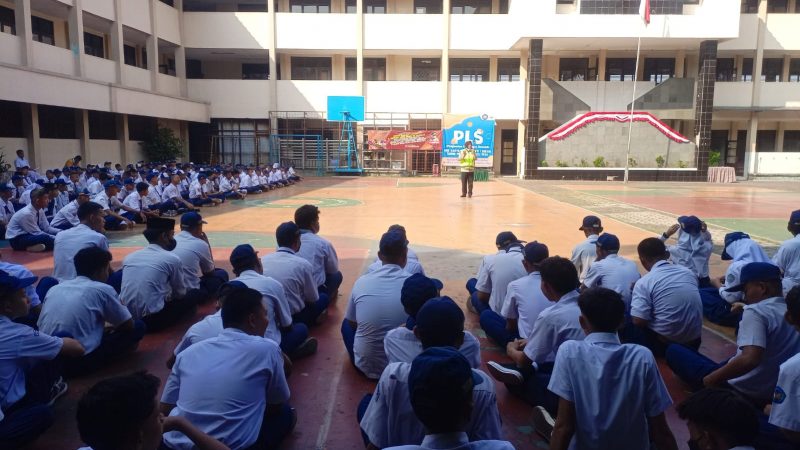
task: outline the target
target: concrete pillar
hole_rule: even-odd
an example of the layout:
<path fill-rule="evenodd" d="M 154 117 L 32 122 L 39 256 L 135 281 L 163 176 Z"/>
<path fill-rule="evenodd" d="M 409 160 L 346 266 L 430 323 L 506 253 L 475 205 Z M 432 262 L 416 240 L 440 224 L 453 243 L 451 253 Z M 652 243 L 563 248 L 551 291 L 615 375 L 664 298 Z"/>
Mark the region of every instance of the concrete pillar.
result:
<path fill-rule="evenodd" d="M 674 74 L 676 78 L 684 78 L 685 74 L 685 61 L 686 57 L 685 50 L 679 49 L 677 53 L 675 60 L 675 74 Z"/>
<path fill-rule="evenodd" d="M 540 123 L 540 104 L 542 77 L 542 67 L 543 39 L 529 39 L 527 80 L 528 92 L 526 116 L 526 131 L 524 177 L 526 179 L 533 179 L 538 169 L 539 159 L 539 154 L 538 143 Z"/>
<path fill-rule="evenodd" d="M 23 125 L 25 134 L 27 139 L 28 148 L 27 153 L 29 161 L 35 168 L 40 168 L 42 164 L 41 147 L 39 127 L 38 105 L 34 104 L 24 104 L 24 113 L 23 117 L 24 121 Z"/>
<path fill-rule="evenodd" d="M 32 46 L 31 11 L 31 5 L 30 0 L 15 0 L 15 25 L 16 33 L 20 38 L 20 53 L 22 58 L 21 62 L 23 66 L 29 66 L 33 65 Z"/>
<path fill-rule="evenodd" d="M 74 75 L 78 77 L 83 77 L 85 73 L 85 64 L 84 43 L 83 34 L 84 30 L 82 16 L 82 0 L 74 0 L 69 12 L 68 25 L 70 48 L 75 58 L 75 68 Z"/>
<path fill-rule="evenodd" d="M 363 74 L 364 44 L 364 19 L 363 8 L 364 0 L 356 0 L 356 30 L 357 36 L 356 59 L 356 65 L 357 95 L 363 96 L 365 91 L 365 82 Z M 362 133 L 357 133 L 357 136 L 362 136 Z"/>
<path fill-rule="evenodd" d="M 796 0 L 788 0 L 787 5 L 787 12 L 790 13 L 794 13 L 798 12 L 796 4 Z"/>
<path fill-rule="evenodd" d="M 736 72 L 735 81 L 740 81 L 742 80 L 743 70 L 743 65 L 744 57 L 741 55 L 736 55 L 735 58 L 735 68 Z"/>
<path fill-rule="evenodd" d="M 597 70 L 597 81 L 604 81 L 606 77 L 606 71 L 607 49 L 601 49 L 598 57 Z"/>
<path fill-rule="evenodd" d="M 754 107 L 760 104 L 760 97 L 762 85 L 761 78 L 763 63 L 765 35 L 766 33 L 767 7 L 767 0 L 760 0 L 758 10 L 758 22 L 757 41 L 756 52 L 753 64 L 752 102 L 750 105 Z"/>
<path fill-rule="evenodd" d="M 449 69 L 449 48 L 450 42 L 451 12 L 451 0 L 443 0 L 443 18 L 444 22 L 443 33 L 443 44 L 441 60 L 441 76 L 440 76 L 442 83 L 442 112 L 447 114 L 450 110 L 449 100 L 450 94 Z"/>
<path fill-rule="evenodd" d="M 175 62 L 175 74 L 178 79 L 180 96 L 184 97 L 188 97 L 188 90 L 186 72 L 186 54 L 185 47 L 181 45 L 177 47 L 174 54 Z M 181 13 L 179 13 L 179 21 L 178 21 L 181 37 L 183 34 L 183 14 L 179 11 L 183 11 L 183 5 L 182 7 L 183 0 L 174 0 L 174 8 Z M 187 140 L 187 146 L 188 144 L 188 138 Z"/>
<path fill-rule="evenodd" d="M 120 161 L 123 166 L 124 166 L 130 163 L 134 163 L 132 155 L 128 154 L 129 133 L 128 114 L 118 114 L 116 123 L 117 127 L 117 133 L 119 145 Z"/>
<path fill-rule="evenodd" d="M 498 78 L 498 59 L 496 55 L 490 56 L 489 69 L 489 82 L 496 82 Z"/>
<path fill-rule="evenodd" d="M 499 14 L 500 12 L 500 0 L 492 0 L 491 11 L 492 14 Z"/>
<path fill-rule="evenodd" d="M 745 154 L 745 169 L 744 174 L 746 178 L 751 175 L 755 175 L 757 171 L 757 135 L 759 120 L 758 112 L 752 111 L 750 117 L 747 133 L 747 150 Z"/>
<path fill-rule="evenodd" d="M 270 131 L 271 133 L 278 128 L 277 118 L 273 118 L 272 112 L 277 111 L 277 80 L 282 76 L 278 72 L 278 57 L 276 47 L 276 12 L 275 3 L 271 1 L 268 6 L 267 22 L 267 26 L 269 30 L 268 51 L 269 77 L 267 86 L 269 102 L 267 106 L 270 119 Z"/>
<path fill-rule="evenodd" d="M 784 143 L 785 123 L 787 122 L 779 121 L 777 123 L 776 133 L 775 152 L 783 152 Z"/>
<path fill-rule="evenodd" d="M 291 80 L 291 59 L 290 55 L 284 53 L 280 55 L 281 61 L 281 80 Z"/>
<path fill-rule="evenodd" d="M 122 0 L 114 0 L 115 18 L 114 24 L 112 23 L 110 31 L 110 51 L 112 60 L 116 62 L 115 66 L 116 70 L 116 80 L 118 84 L 125 84 L 124 71 L 124 40 L 122 20 Z"/>
<path fill-rule="evenodd" d="M 332 80 L 345 80 L 345 56 L 340 54 L 333 54 L 332 57 Z"/>
<path fill-rule="evenodd" d="M 159 90 L 158 76 L 159 74 L 159 60 L 157 24 L 156 3 L 160 0 L 149 0 L 149 11 L 151 22 L 151 26 L 150 35 L 146 38 L 147 61 L 147 66 L 151 76 L 151 84 L 153 92 Z"/>
<path fill-rule="evenodd" d="M 103 161 L 93 161 L 91 158 L 95 155 L 92 155 L 90 140 L 90 135 L 88 110 L 82 109 L 75 109 L 76 119 L 77 136 L 80 141 L 80 152 L 83 159 L 88 165 L 90 163 L 95 164 Z"/>
<path fill-rule="evenodd" d="M 782 82 L 788 82 L 790 73 L 791 55 L 784 55 L 783 60 L 781 79 Z"/>

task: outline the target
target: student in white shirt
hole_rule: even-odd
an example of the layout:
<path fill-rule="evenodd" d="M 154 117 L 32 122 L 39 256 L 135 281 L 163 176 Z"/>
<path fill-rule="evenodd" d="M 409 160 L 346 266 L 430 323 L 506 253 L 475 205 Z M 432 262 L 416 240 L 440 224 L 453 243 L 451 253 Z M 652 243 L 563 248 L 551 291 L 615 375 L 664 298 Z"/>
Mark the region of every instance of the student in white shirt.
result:
<path fill-rule="evenodd" d="M 122 185 L 117 180 L 110 180 L 105 182 L 103 186 L 104 190 L 94 196 L 92 201 L 101 205 L 105 212 L 105 230 L 116 230 L 133 228 L 134 222 L 128 219 L 120 214 L 121 210 L 129 212 L 135 212 L 130 208 L 123 205 L 121 201 L 116 197 Z"/>
<path fill-rule="evenodd" d="M 780 428 L 786 438 L 795 444 L 800 446 L 800 352 L 781 364 L 778 379 L 769 414 L 769 423 Z M 800 287 L 794 287 L 786 296 L 787 312 L 785 316 L 787 323 L 794 327 L 796 332 L 800 332 Z"/>
<path fill-rule="evenodd" d="M 53 255 L 54 261 L 54 268 L 53 277 L 62 282 L 76 277 L 75 265 L 73 260 L 76 254 L 81 250 L 88 247 L 96 247 L 107 251 L 109 247 L 107 237 L 102 234 L 104 222 L 102 205 L 92 202 L 86 202 L 79 207 L 77 215 L 80 221 L 79 225 L 68 230 L 63 231 L 56 236 Z"/>
<path fill-rule="evenodd" d="M 637 281 L 634 287 L 631 305 L 631 323 L 626 323 L 624 334 L 624 341 L 647 346 L 657 356 L 662 356 L 667 346 L 671 343 L 681 344 L 696 349 L 700 347 L 702 326 L 702 304 L 697 286 L 697 278 L 689 269 L 669 262 L 669 255 L 663 242 L 656 238 L 647 238 L 640 242 L 637 248 L 640 261 L 648 273 Z"/>
<path fill-rule="evenodd" d="M 133 374 L 108 378 L 98 382 L 83 395 L 78 403 L 76 416 L 78 429 L 82 440 L 90 446 L 78 450 L 116 450 L 128 448 L 131 443 L 139 443 L 135 448 L 139 450 L 157 450 L 162 446 L 163 433 L 174 431 L 184 434 L 197 450 L 230 450 L 227 446 L 212 438 L 199 430 L 184 417 L 163 417 L 158 407 L 158 390 L 161 383 L 158 377 L 144 372 L 138 372 Z"/>
<path fill-rule="evenodd" d="M 510 231 L 499 232 L 496 238 L 496 246 L 498 250 L 495 254 L 485 256 L 482 261 L 476 278 L 468 280 L 467 289 L 470 294 L 470 300 L 467 306 L 469 310 L 481 315 L 483 322 L 483 313 L 488 311 L 486 320 L 491 323 L 496 323 L 498 319 L 502 319 L 499 315 L 502 309 L 506 294 L 508 284 L 513 281 L 525 276 L 526 272 L 522 265 L 523 255 L 523 243 Z"/>
<path fill-rule="evenodd" d="M 640 277 L 636 263 L 618 255 L 620 244 L 619 240 L 616 236 L 609 233 L 605 233 L 596 240 L 596 251 L 597 259 L 592 264 L 583 280 L 582 289 L 600 286 L 613 290 L 619 294 L 626 306 L 626 315 L 629 315 L 633 288 Z"/>
<path fill-rule="evenodd" d="M 664 242 L 680 230 L 676 245 L 671 245 L 667 247 L 673 263 L 686 267 L 692 271 L 698 278 L 698 284 L 701 289 L 711 286 L 709 275 L 709 259 L 713 250 L 713 245 L 711 235 L 707 230 L 706 224 L 695 216 L 680 216 L 677 220 L 677 224 L 673 225 L 662 234 L 660 238 Z"/>
<path fill-rule="evenodd" d="M 599 235 L 604 231 L 599 217 L 590 215 L 585 217 L 579 230 L 583 232 L 586 238 L 573 249 L 571 259 L 579 274 L 579 281 L 582 283 L 590 267 L 596 257 L 596 241 Z"/>
<path fill-rule="evenodd" d="M 404 236 L 395 230 L 383 234 L 380 241 L 379 256 L 384 263 L 381 269 L 361 276 L 354 284 L 341 329 L 344 343 L 352 362 L 358 370 L 370 379 L 378 379 L 388 363 L 383 344 L 386 333 L 406 321 L 407 316 L 400 300 L 401 290 L 404 282 L 410 275 L 401 268 L 405 265 L 407 250 L 407 242 Z"/>
<path fill-rule="evenodd" d="M 431 279 L 420 274 L 413 274 L 404 281 L 401 291 L 401 302 L 408 316 L 405 324 L 389 331 L 384 340 L 384 349 L 389 363 L 398 362 L 410 362 L 423 351 L 423 345 L 415 330 L 418 312 L 428 300 L 438 297 L 442 286 L 438 280 Z M 470 332 L 464 330 L 462 342 L 457 349 L 467 358 L 473 368 L 481 368 L 480 343 Z"/>
<path fill-rule="evenodd" d="M 406 265 L 404 268 L 408 273 L 413 274 L 419 273 L 425 276 L 425 272 L 415 251 L 409 246 Z M 377 255 L 375 259 L 365 271 L 367 273 L 378 269 L 383 265 Z M 406 230 L 404 226 L 398 224 L 394 224 L 389 227 L 387 231 L 391 231 L 396 230 L 407 236 Z"/>
<path fill-rule="evenodd" d="M 48 290 L 38 322 L 39 330 L 49 335 L 70 336 L 79 341 L 86 351 L 83 357 L 65 362 L 63 372 L 65 377 L 83 375 L 103 368 L 111 361 L 135 350 L 146 332 L 144 322 L 133 320 L 129 311 L 120 301 L 115 290 L 106 283 L 111 271 L 110 263 L 112 256 L 107 250 L 96 247 L 87 247 L 77 252 L 73 258 L 77 277 L 60 283 Z"/>
<path fill-rule="evenodd" d="M 5 239 L 5 234 L 8 223 L 16 211 L 11 199 L 12 193 L 12 188 L 5 184 L 0 184 L 0 239 Z"/>
<path fill-rule="evenodd" d="M 795 286 L 800 285 L 800 210 L 796 210 L 791 213 L 787 227 L 793 238 L 783 242 L 771 260 L 780 268 L 783 273 L 783 284 L 784 294 L 786 294 Z"/>
<path fill-rule="evenodd" d="M 283 368 L 283 359 L 277 343 L 263 337 L 269 320 L 259 291 L 241 287 L 224 302 L 221 314 L 225 330 L 218 336 L 195 344 L 179 354 L 165 386 L 161 401 L 161 411 L 166 415 L 184 417 L 200 430 L 233 449 L 258 448 L 276 448 L 292 430 L 296 422 L 296 413 L 287 405 L 290 395 Z M 183 433 L 170 432 L 163 435 L 167 448 L 176 449 L 194 448 Z M 213 383 L 209 383 L 209 375 L 213 372 Z"/>
<path fill-rule="evenodd" d="M 31 192 L 32 203 L 14 214 L 7 227 L 6 236 L 12 248 L 19 251 L 26 250 L 30 252 L 40 252 L 53 249 L 55 235 L 63 230 L 52 227 L 47 220 L 44 209 L 49 202 L 49 195 L 45 189 L 39 188 Z"/>
<path fill-rule="evenodd" d="M 165 185 L 161 195 L 161 199 L 163 203 L 162 210 L 164 209 L 178 211 L 185 209 L 189 211 L 197 211 L 197 209 L 189 202 L 182 197 L 179 190 L 180 178 L 178 175 L 174 175 L 171 180 L 171 183 Z"/>
<path fill-rule="evenodd" d="M 127 306 L 134 318 L 143 320 L 147 326 L 148 332 L 154 332 L 168 327 L 196 309 L 196 304 L 185 297 L 186 291 L 181 261 L 172 251 L 177 244 L 174 238 L 174 219 L 150 218 L 143 233 L 149 244 L 147 247 L 129 254 L 123 261 L 123 268 L 118 272 L 121 277 L 121 287 L 120 298 L 123 304 Z"/>
<path fill-rule="evenodd" d="M 583 340 L 585 335 L 579 323 L 580 311 L 577 303 L 579 282 L 577 270 L 570 260 L 556 256 L 543 260 L 540 267 L 542 293 L 555 304 L 540 313 L 529 336 L 525 339 L 516 339 L 507 345 L 506 352 L 513 362 L 505 366 L 494 361 L 487 362 L 489 373 L 496 379 L 504 383 L 510 392 L 533 406 L 544 406 L 552 415 L 556 411 L 558 401 L 554 394 L 547 390 L 557 353 L 562 344 L 570 340 Z"/>
<path fill-rule="evenodd" d="M 425 436 L 418 445 L 404 445 L 388 448 L 392 450 L 422 450 L 445 449 L 480 450 L 513 450 L 513 445 L 506 441 L 499 440 L 500 436 L 490 439 L 473 439 L 465 432 L 477 411 L 478 407 L 474 400 L 476 390 L 486 382 L 474 370 L 470 371 L 469 366 L 462 356 L 450 347 L 434 347 L 427 350 L 415 359 L 408 371 L 407 380 L 409 402 L 416 418 L 425 426 Z"/>
<path fill-rule="evenodd" d="M 735 392 L 728 389 L 716 388 L 706 388 L 691 395 L 676 407 L 679 417 L 687 422 L 690 438 L 689 449 L 728 450 L 754 450 L 753 445 L 759 433 L 759 423 L 756 411 L 750 403 Z"/>
<path fill-rule="evenodd" d="M 729 288 L 744 291 L 746 304 L 737 336 L 737 353 L 725 363 L 717 363 L 696 351 L 680 345 L 671 345 L 667 348 L 666 360 L 673 372 L 695 390 L 705 387 L 719 386 L 724 387 L 729 386 L 746 397 L 754 404 L 763 407 L 773 400 L 779 372 L 779 366 L 800 352 L 800 335 L 785 320 L 787 306 L 782 296 L 780 269 L 770 263 L 757 262 L 748 264 L 741 270 L 740 285 Z"/>
<path fill-rule="evenodd" d="M 320 293 L 314 279 L 313 268 L 309 262 L 296 254 L 301 247 L 300 229 L 294 222 L 284 222 L 277 227 L 275 234 L 278 247 L 275 252 L 264 256 L 261 260 L 264 273 L 279 282 L 284 288 L 293 322 L 298 323 L 303 323 L 309 327 L 315 325 L 320 318 L 326 316 L 329 303 L 329 296 L 325 293 Z"/>
<path fill-rule="evenodd" d="M 135 190 L 124 198 L 123 205 L 131 210 L 122 213 L 122 216 L 137 223 L 145 223 L 148 217 L 159 217 L 159 210 L 155 207 L 152 211 L 149 195 L 150 185 L 144 182 L 140 182 L 135 184 Z"/>
<path fill-rule="evenodd" d="M 338 257 L 332 244 L 318 234 L 320 230 L 319 208 L 313 205 L 303 205 L 295 211 L 294 221 L 301 230 L 301 247 L 297 254 L 311 263 L 314 270 L 315 281 L 322 292 L 327 293 L 331 303 L 335 303 L 338 296 L 338 291 L 343 279 L 341 271 L 339 270 Z"/>
<path fill-rule="evenodd" d="M 70 202 L 69 194 L 67 188 L 67 183 L 63 180 L 59 179 L 55 181 L 56 191 L 54 191 L 53 208 L 53 215 L 57 214 L 58 212 Z"/>
<path fill-rule="evenodd" d="M 56 214 L 51 222 L 51 226 L 62 230 L 66 230 L 74 227 L 81 223 L 77 214 L 79 207 L 90 200 L 90 196 L 88 191 L 84 190 L 76 195 L 76 198 L 69 203 Z M 105 224 L 105 220 L 103 220 L 103 225 Z"/>
<path fill-rule="evenodd" d="M 676 440 L 668 427 L 664 412 L 673 404 L 652 353 L 644 347 L 633 344 L 620 344 L 617 332 L 624 321 L 626 307 L 619 294 L 611 289 L 596 287 L 581 292 L 578 303 L 581 312 L 580 323 L 586 334 L 584 341 L 567 341 L 559 349 L 548 389 L 559 397 L 557 418 L 553 427 L 548 426 L 551 421 L 549 414 L 541 407 L 534 408 L 534 421 L 540 434 L 551 439 L 551 450 L 565 450 L 569 448 L 592 449 L 648 449 L 652 444 L 660 450 L 670 449 L 677 450 Z"/>
<path fill-rule="evenodd" d="M 175 238 L 177 244 L 173 252 L 181 260 L 183 267 L 184 280 L 187 290 L 187 296 L 192 296 L 197 303 L 205 303 L 215 298 L 219 288 L 230 279 L 226 270 L 215 267 L 211 246 L 206 235 L 203 230 L 203 224 L 206 224 L 201 215 L 195 212 L 189 212 L 182 215 L 180 223 L 181 231 Z"/>
<path fill-rule="evenodd" d="M 230 171 L 226 170 L 220 178 L 219 185 L 219 189 L 222 194 L 227 198 L 240 199 L 244 199 L 248 192 L 244 189 L 239 189 L 238 181 L 233 178 Z"/>
<path fill-rule="evenodd" d="M 463 343 L 464 314 L 450 297 L 429 299 L 419 311 L 416 331 L 425 350 L 409 362 L 391 363 L 383 372 L 373 395 L 367 394 L 360 403 L 357 414 L 361 427 L 368 441 L 376 448 L 386 448 L 394 445 L 419 444 L 426 434 L 423 423 L 413 412 L 412 401 L 414 397 L 410 372 L 420 359 L 424 359 L 434 350 L 442 350 L 457 355 L 455 363 L 458 368 L 465 363 L 467 372 L 471 372 L 474 383 L 470 397 L 475 404 L 462 426 L 470 440 L 497 439 L 502 438 L 501 421 L 497 407 L 494 384 L 488 376 L 480 370 L 472 369 L 467 359 L 457 349 Z M 459 386 L 458 377 L 454 377 L 452 383 Z"/>
<path fill-rule="evenodd" d="M 207 175 L 200 174 L 196 181 L 192 182 L 189 188 L 189 201 L 195 206 L 211 205 L 216 206 L 222 202 L 220 199 L 212 198 L 207 195 L 204 188 L 208 183 Z"/>
<path fill-rule="evenodd" d="M 29 303 L 24 289 L 36 282 L 36 277 L 18 278 L 0 271 L 0 448 L 19 448 L 34 440 L 53 423 L 52 402 L 67 392 L 67 384 L 60 379 L 57 363 L 51 362 L 58 357 L 81 357 L 85 351 L 80 343 L 74 339 L 49 336 L 26 325 L 15 323 L 15 319 L 26 316 L 29 312 Z"/>
<path fill-rule="evenodd" d="M 25 167 L 30 167 L 30 165 L 28 161 L 24 158 L 24 152 L 21 148 L 16 151 L 17 156 L 14 161 L 14 165 L 16 170 L 19 170 Z"/>
<path fill-rule="evenodd" d="M 540 313 L 554 304 L 543 293 L 541 287 L 541 275 L 539 271 L 539 266 L 543 260 L 549 257 L 549 250 L 546 245 L 538 242 L 531 242 L 526 245 L 523 251 L 524 257 L 522 264 L 528 275 L 509 283 L 504 303 L 500 315 L 505 319 L 503 323 L 498 322 L 496 326 L 499 332 L 501 325 L 508 340 L 503 343 L 503 347 L 516 338 L 528 338 Z M 482 327 L 486 330 L 488 325 L 484 323 Z"/>

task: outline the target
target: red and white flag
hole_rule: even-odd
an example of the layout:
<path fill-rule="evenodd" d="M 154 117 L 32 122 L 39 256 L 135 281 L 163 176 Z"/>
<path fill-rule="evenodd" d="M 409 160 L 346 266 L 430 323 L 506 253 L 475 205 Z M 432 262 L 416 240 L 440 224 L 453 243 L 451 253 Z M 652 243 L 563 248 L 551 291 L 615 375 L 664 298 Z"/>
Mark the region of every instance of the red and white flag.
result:
<path fill-rule="evenodd" d="M 649 25 L 650 21 L 650 0 L 641 0 L 640 3 L 639 13 L 641 17 L 645 24 L 645 25 Z"/>

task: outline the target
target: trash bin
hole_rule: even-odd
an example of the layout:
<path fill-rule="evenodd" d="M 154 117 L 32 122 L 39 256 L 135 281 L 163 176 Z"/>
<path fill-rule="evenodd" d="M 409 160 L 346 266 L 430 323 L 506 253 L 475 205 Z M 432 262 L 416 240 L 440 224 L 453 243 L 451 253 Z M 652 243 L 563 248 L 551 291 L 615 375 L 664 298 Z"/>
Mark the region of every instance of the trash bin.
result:
<path fill-rule="evenodd" d="M 484 169 L 477 169 L 475 172 L 474 180 L 477 182 L 481 182 L 488 181 L 489 177 L 489 171 Z"/>

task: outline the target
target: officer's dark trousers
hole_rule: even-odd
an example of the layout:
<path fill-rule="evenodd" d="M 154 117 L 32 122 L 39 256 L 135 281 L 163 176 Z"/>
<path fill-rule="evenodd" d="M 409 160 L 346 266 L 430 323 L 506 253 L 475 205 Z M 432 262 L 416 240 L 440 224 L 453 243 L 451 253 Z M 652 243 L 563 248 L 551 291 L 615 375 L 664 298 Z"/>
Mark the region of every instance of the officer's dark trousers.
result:
<path fill-rule="evenodd" d="M 467 194 L 472 195 L 473 190 L 474 176 L 474 171 L 472 172 L 461 172 L 461 186 L 462 196 L 467 195 Z"/>
<path fill-rule="evenodd" d="M 229 281 L 229 275 L 225 270 L 216 268 L 209 274 L 203 275 L 200 279 L 200 287 L 196 289 L 189 289 L 185 296 L 197 304 L 203 304 L 213 299 L 217 298 L 217 293 L 220 287 L 225 283 Z"/>

